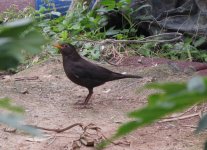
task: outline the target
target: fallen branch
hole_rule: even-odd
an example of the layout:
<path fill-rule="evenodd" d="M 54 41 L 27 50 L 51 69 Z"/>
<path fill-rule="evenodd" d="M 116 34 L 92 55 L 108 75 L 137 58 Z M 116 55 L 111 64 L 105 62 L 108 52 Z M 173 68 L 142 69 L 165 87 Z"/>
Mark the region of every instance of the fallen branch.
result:
<path fill-rule="evenodd" d="M 95 145 L 95 138 L 92 143 L 91 140 L 89 143 L 87 140 L 83 143 L 83 139 L 87 138 L 85 139 L 87 139 L 88 136 L 86 136 L 91 134 L 86 131 L 90 129 L 96 131 L 97 140 L 98 139 L 100 139 L 105 138 L 103 139 L 113 144 L 114 145 L 124 145 L 129 146 L 130 144 L 130 142 L 126 141 L 122 142 L 124 141 L 121 141 L 115 142 L 106 137 L 101 131 L 101 129 L 94 124 L 92 123 L 83 128 L 84 132 L 83 133 L 80 137 L 80 142 L 85 145 L 85 146 L 90 145 L 96 146 Z"/>
<path fill-rule="evenodd" d="M 147 37 L 141 40 L 120 40 L 110 39 L 106 39 L 101 41 L 85 40 L 81 40 L 79 41 L 89 42 L 101 44 L 104 44 L 102 45 L 109 43 L 118 43 L 133 44 L 138 44 L 152 42 L 161 43 L 170 42 L 174 42 L 182 39 L 182 34 L 177 32 L 173 33 L 164 33 L 156 35 L 150 36 Z M 168 39 L 167 40 L 165 36 L 167 35 L 168 36 L 174 36 L 174 38 Z M 164 38 L 160 40 L 152 39 L 154 38 L 163 37 L 161 36 L 165 37 Z"/>
<path fill-rule="evenodd" d="M 184 112 L 172 117 L 164 118 L 165 119 L 177 118 L 182 116 L 193 109 L 196 105 L 193 105 L 193 106 L 189 108 L 185 111 Z"/>
<path fill-rule="evenodd" d="M 165 120 L 158 121 L 158 123 L 169 122 L 174 121 L 181 120 L 193 117 L 198 116 L 201 114 L 199 113 L 196 113 L 188 115 L 175 118 L 163 119 Z"/>
<path fill-rule="evenodd" d="M 41 127 L 34 125 L 28 125 L 28 126 L 36 128 L 43 130 L 49 131 L 53 131 L 57 133 L 60 133 L 70 129 L 76 126 L 80 126 L 83 130 L 83 124 L 79 123 L 74 123 L 76 124 L 73 124 L 65 128 L 61 129 L 53 129 L 49 128 Z"/>
<path fill-rule="evenodd" d="M 188 127 L 193 128 L 197 128 L 197 126 L 191 125 L 182 125 L 182 127 Z"/>
<path fill-rule="evenodd" d="M 101 128 L 97 127 L 95 124 L 91 123 L 86 126 L 82 126 L 84 125 L 80 123 L 76 123 L 62 129 L 54 129 L 42 127 L 34 125 L 26 125 L 28 126 L 36 128 L 43 130 L 57 132 L 55 133 L 60 133 L 70 129 L 76 126 L 80 126 L 82 130 L 82 133 L 80 134 L 80 138 L 74 141 L 73 142 L 73 147 L 77 147 L 75 146 L 81 147 L 79 146 L 83 145 L 91 147 L 95 147 L 98 142 L 103 139 L 106 140 L 111 143 L 115 145 L 124 145 L 129 146 L 130 144 L 131 143 L 125 140 L 123 143 L 122 141 L 114 142 L 109 139 L 101 132 Z M 47 144 L 49 145 L 55 141 L 57 137 L 57 135 L 55 135 L 55 137 Z M 93 130 L 97 132 L 95 134 L 87 132 L 89 131 L 87 130 Z M 80 143 L 78 144 L 78 146 L 76 142 Z"/>

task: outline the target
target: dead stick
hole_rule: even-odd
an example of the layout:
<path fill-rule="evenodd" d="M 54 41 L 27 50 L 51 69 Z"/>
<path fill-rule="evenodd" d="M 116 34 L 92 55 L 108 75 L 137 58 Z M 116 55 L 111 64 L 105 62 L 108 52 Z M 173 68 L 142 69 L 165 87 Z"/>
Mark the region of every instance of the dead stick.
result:
<path fill-rule="evenodd" d="M 54 129 L 42 127 L 37 126 L 33 125 L 27 125 L 29 126 L 43 130 L 49 131 L 53 131 L 57 133 L 60 133 L 70 129 L 76 126 L 80 126 L 83 130 L 83 124 L 79 123 L 74 123 L 76 124 L 73 124 L 65 128 L 61 129 Z"/>
<path fill-rule="evenodd" d="M 182 116 L 193 109 L 196 105 L 195 103 L 195 105 L 191 107 L 182 113 L 177 115 L 173 117 L 169 117 L 163 119 L 166 119 L 177 118 Z"/>
<path fill-rule="evenodd" d="M 38 76 L 34 76 L 32 77 L 19 77 L 15 78 L 15 81 L 30 80 L 36 80 L 40 78 Z"/>
<path fill-rule="evenodd" d="M 197 128 L 197 126 L 189 125 L 180 125 L 183 127 L 188 127 L 193 128 Z"/>
<path fill-rule="evenodd" d="M 173 121 L 186 119 L 189 118 L 196 116 L 199 116 L 199 113 L 195 113 L 190 115 L 184 116 L 183 116 L 175 118 L 166 119 L 159 121 L 158 122 L 158 123 L 169 122 Z"/>
<path fill-rule="evenodd" d="M 110 39 L 106 39 L 101 41 L 85 40 L 80 40 L 78 41 L 89 42 L 102 44 L 113 43 L 123 43 L 128 44 L 135 43 L 133 44 L 140 43 L 156 42 L 158 43 L 173 42 L 177 41 L 181 39 L 182 39 L 182 34 L 180 33 L 175 32 L 177 33 L 164 33 L 156 35 L 150 36 L 141 40 L 120 40 Z M 152 39 L 155 38 L 164 36 L 167 35 L 174 35 L 174 38 L 170 39 L 166 39 L 160 40 Z"/>

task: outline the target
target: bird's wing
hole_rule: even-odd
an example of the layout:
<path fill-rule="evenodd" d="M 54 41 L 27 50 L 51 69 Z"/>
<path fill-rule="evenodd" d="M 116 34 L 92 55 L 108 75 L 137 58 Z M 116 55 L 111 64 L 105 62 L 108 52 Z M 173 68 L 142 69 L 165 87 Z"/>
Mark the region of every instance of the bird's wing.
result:
<path fill-rule="evenodd" d="M 83 60 L 84 61 L 76 62 L 73 66 L 72 71 L 74 75 L 75 76 L 80 79 L 87 80 L 96 80 L 98 83 L 99 79 L 101 82 L 106 82 L 110 77 L 112 73 L 111 71 L 107 69 L 102 67 L 95 64 L 93 64 L 87 61 Z"/>

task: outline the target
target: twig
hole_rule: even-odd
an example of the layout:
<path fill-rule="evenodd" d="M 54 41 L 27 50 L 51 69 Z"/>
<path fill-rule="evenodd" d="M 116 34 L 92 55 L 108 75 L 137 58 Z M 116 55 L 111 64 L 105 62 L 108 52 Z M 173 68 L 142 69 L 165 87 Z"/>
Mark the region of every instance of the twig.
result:
<path fill-rule="evenodd" d="M 47 144 L 48 146 L 52 144 L 56 139 L 56 137 L 57 139 L 56 134 L 53 139 Z"/>
<path fill-rule="evenodd" d="M 36 80 L 40 78 L 38 76 L 34 76 L 32 77 L 19 77 L 15 78 L 15 81 L 30 80 Z"/>
<path fill-rule="evenodd" d="M 182 127 L 188 127 L 193 128 L 197 128 L 197 126 L 191 125 L 182 125 Z"/>
<path fill-rule="evenodd" d="M 54 129 L 42 127 L 37 126 L 33 125 L 27 125 L 29 126 L 43 130 L 49 131 L 53 131 L 57 133 L 60 133 L 70 129 L 76 126 L 80 126 L 83 130 L 83 124 L 79 123 L 74 123 L 76 124 L 73 124 L 65 128 L 61 129 Z"/>
<path fill-rule="evenodd" d="M 170 117 L 164 119 L 177 118 L 182 116 L 193 109 L 196 105 L 195 105 L 191 107 L 182 113 L 179 114 L 173 117 Z"/>
<path fill-rule="evenodd" d="M 106 140 L 114 145 L 130 145 L 130 142 L 126 141 L 125 143 L 121 141 L 117 142 L 114 142 L 105 136 L 101 131 L 101 129 L 94 124 L 90 123 L 92 124 L 90 124 L 85 127 L 84 126 L 84 131 L 82 135 L 84 135 L 86 132 L 88 135 L 87 130 L 87 129 L 91 129 L 96 131 L 97 135 L 99 134 Z"/>
<path fill-rule="evenodd" d="M 130 142 L 126 141 L 127 142 L 120 142 L 122 141 L 116 142 L 114 142 L 109 139 L 101 132 L 101 128 L 97 127 L 95 124 L 91 123 L 84 127 L 83 128 L 83 124 L 79 123 L 74 123 L 76 124 L 73 124 L 65 128 L 61 129 L 54 129 L 42 127 L 37 126 L 33 125 L 26 125 L 28 126 L 36 128 L 43 130 L 49 131 L 53 131 L 57 133 L 60 133 L 70 129 L 76 126 L 80 126 L 82 128 L 83 132 L 80 136 L 81 137 L 77 140 L 75 141 L 80 141 L 80 143 L 86 145 L 84 146 L 91 146 L 91 142 L 90 144 L 89 142 L 90 145 L 87 144 L 89 143 L 83 143 L 81 140 L 87 135 L 89 134 L 90 135 L 87 131 L 88 129 L 95 130 L 97 135 L 101 134 L 100 135 L 101 137 L 99 138 L 103 137 L 106 140 L 115 145 L 122 145 L 120 144 L 126 145 L 130 145 Z M 55 134 L 55 137 L 47 144 L 49 145 L 51 144 L 56 140 L 57 136 Z M 92 142 L 93 146 L 94 146 L 94 141 Z"/>
<path fill-rule="evenodd" d="M 199 116 L 199 113 L 196 113 L 188 115 L 175 118 L 166 119 L 159 121 L 158 122 L 158 123 L 169 122 L 174 121 L 181 120 L 193 117 L 198 116 Z"/>
<path fill-rule="evenodd" d="M 110 39 L 106 39 L 101 41 L 85 40 L 79 40 L 82 41 L 96 43 L 100 44 L 115 43 L 123 43 L 127 44 L 136 43 L 143 43 L 154 42 L 161 43 L 170 42 L 174 42 L 179 40 L 182 39 L 182 34 L 177 32 L 173 33 L 164 33 L 156 35 L 150 36 L 147 37 L 141 40 L 120 40 Z M 153 40 L 153 38 L 162 37 L 162 36 L 166 36 L 166 35 L 170 36 L 174 35 L 175 37 L 171 39 L 159 40 Z"/>
<path fill-rule="evenodd" d="M 99 133 L 101 133 L 102 137 L 106 140 L 114 145 L 124 145 L 129 146 L 130 144 L 130 142 L 126 141 L 125 142 L 125 143 L 121 141 L 115 142 L 114 142 L 106 137 L 102 132 L 99 131 Z"/>

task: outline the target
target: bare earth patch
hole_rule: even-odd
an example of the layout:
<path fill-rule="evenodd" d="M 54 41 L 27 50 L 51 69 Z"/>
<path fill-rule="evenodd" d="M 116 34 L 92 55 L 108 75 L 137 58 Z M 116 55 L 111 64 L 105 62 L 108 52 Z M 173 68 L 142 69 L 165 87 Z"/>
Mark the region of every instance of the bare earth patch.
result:
<path fill-rule="evenodd" d="M 143 107 L 147 103 L 146 96 L 153 92 L 148 90 L 139 92 L 137 89 L 148 83 L 153 79 L 160 81 L 176 81 L 185 80 L 193 76 L 179 72 L 174 72 L 166 65 L 162 65 L 147 67 L 129 65 L 131 66 L 113 67 L 115 66 L 103 65 L 105 67 L 118 72 L 125 72 L 133 74 L 138 74 L 146 77 L 142 79 L 126 79 L 109 82 L 101 86 L 94 89 L 94 94 L 92 97 L 92 109 L 79 109 L 73 104 L 78 101 L 83 101 L 88 92 L 85 88 L 76 85 L 67 79 L 63 71 L 62 64 L 59 60 L 52 59 L 40 64 L 36 65 L 13 76 L 0 80 L 0 93 L 1 97 L 7 96 L 13 99 L 16 104 L 23 106 L 26 110 L 26 114 L 25 119 L 27 124 L 36 125 L 49 128 L 63 128 L 75 123 L 82 123 L 85 127 L 91 123 L 100 128 L 101 132 L 100 138 L 104 136 L 109 137 L 114 133 L 119 125 L 129 120 L 125 114 L 135 109 Z M 205 139 L 205 135 L 196 135 L 192 132 L 196 129 L 194 127 L 197 123 L 199 116 L 195 116 L 184 119 L 160 123 L 158 122 L 143 128 L 137 130 L 124 138 L 117 140 L 120 144 L 116 145 L 112 144 L 106 149 L 113 150 L 201 150 Z M 20 131 L 13 133 L 4 132 L 5 125 L 0 125 L 0 150 L 66 150 L 75 149 L 74 142 L 79 139 L 82 132 L 81 127 L 75 127 L 62 133 L 44 132 L 46 136 L 41 138 L 34 138 Z M 189 115 L 198 112 L 200 106 L 195 106 L 182 116 Z M 81 150 L 94 149 L 79 143 Z M 38 79 L 28 80 L 28 78 L 38 76 Z M 24 80 L 14 81 L 18 78 L 24 78 Z"/>

